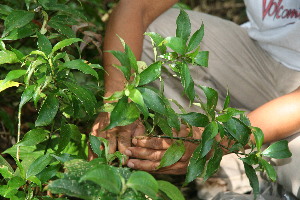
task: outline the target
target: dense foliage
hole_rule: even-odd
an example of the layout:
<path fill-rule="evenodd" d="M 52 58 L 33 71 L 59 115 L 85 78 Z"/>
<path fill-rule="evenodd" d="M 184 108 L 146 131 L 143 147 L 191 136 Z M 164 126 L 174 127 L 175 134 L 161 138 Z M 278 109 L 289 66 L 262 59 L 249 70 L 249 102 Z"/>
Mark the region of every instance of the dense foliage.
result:
<path fill-rule="evenodd" d="M 15 162 L 10 163 L 0 155 L 0 196 L 13 199 L 64 199 L 74 197 L 86 199 L 184 199 L 178 188 L 165 180 L 157 180 L 149 173 L 131 170 L 120 166 L 123 155 L 119 152 L 108 154 L 107 140 L 86 134 L 79 124 L 90 124 L 100 111 L 110 112 L 111 120 L 106 129 L 129 124 L 137 120 L 142 121 L 147 130 L 147 134 L 153 137 L 167 137 L 176 140 L 164 154 L 160 167 L 169 166 L 178 161 L 185 151 L 184 141 L 188 140 L 198 144 L 189 163 L 185 185 L 198 177 L 208 178 L 218 170 L 223 154 L 223 149 L 238 154 L 244 163 L 245 170 L 255 194 L 258 194 L 258 181 L 255 170 L 265 170 L 271 181 L 276 181 L 276 171 L 262 156 L 274 158 L 283 158 L 291 156 L 285 140 L 275 143 L 265 150 L 261 149 L 263 141 L 263 134 L 260 129 L 252 126 L 242 111 L 229 107 L 230 98 L 228 94 L 222 111 L 217 111 L 218 93 L 214 89 L 204 86 L 195 85 L 190 73 L 189 64 L 194 64 L 198 67 L 207 67 L 208 59 L 208 52 L 200 50 L 199 45 L 204 35 L 204 24 L 192 35 L 188 14 L 182 10 L 176 21 L 177 25 L 176 36 L 164 38 L 156 33 L 145 33 L 154 42 L 155 62 L 148 66 L 143 61 L 137 61 L 129 46 L 120 38 L 125 51 L 110 51 L 122 64 L 116 67 L 120 69 L 128 82 L 124 90 L 116 93 L 107 99 L 116 102 L 103 105 L 101 96 L 103 92 L 103 68 L 97 63 L 101 63 L 101 40 L 103 35 L 105 10 L 112 6 L 101 1 L 35 0 L 6 1 L 0 5 L 0 17 L 3 22 L 2 33 L 0 40 L 0 82 L 1 106 L 10 106 L 17 111 L 17 126 L 9 122 L 12 117 L 3 109 L 0 116 L 11 131 L 15 131 L 16 143 L 1 154 L 10 156 Z M 180 78 L 184 93 L 189 99 L 191 104 L 198 105 L 204 113 L 188 112 L 174 100 L 167 99 L 164 95 L 163 79 L 161 75 L 162 69 L 168 67 Z M 201 140 L 187 138 L 173 138 L 172 128 L 179 130 L 182 123 L 188 126 L 205 127 Z M 98 157 L 90 162 L 86 161 L 88 144 Z M 31 112 L 30 118 L 26 128 L 23 127 L 23 112 Z M 194 89 L 199 86 L 206 96 L 205 100 L 199 98 Z M 148 87 L 149 83 L 157 80 L 161 81 L 161 88 Z M 225 146 L 221 144 L 222 140 L 230 140 L 231 146 Z M 182 112 L 177 114 L 172 107 L 173 102 Z M 13 90 L 14 101 L 10 102 L 6 95 L 11 95 Z M 244 153 L 245 144 L 251 148 L 250 153 Z M 250 142 L 251 133 L 255 138 L 255 144 Z M 208 152 L 212 152 L 212 156 L 207 160 Z M 168 53 L 167 47 L 173 51 Z M 221 141 L 216 139 L 217 134 Z M 100 145 L 105 147 L 102 151 Z"/>

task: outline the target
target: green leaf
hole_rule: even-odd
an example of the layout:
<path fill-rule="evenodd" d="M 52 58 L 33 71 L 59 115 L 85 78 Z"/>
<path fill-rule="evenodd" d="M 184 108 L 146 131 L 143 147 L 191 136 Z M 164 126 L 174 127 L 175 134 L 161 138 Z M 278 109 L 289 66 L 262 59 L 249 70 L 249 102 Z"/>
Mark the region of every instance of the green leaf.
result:
<path fill-rule="evenodd" d="M 180 66 L 180 70 L 181 82 L 184 88 L 184 91 L 187 96 L 190 100 L 191 102 L 193 101 L 195 97 L 194 82 L 187 64 L 185 63 L 181 63 Z"/>
<path fill-rule="evenodd" d="M 230 101 L 230 97 L 229 92 L 227 89 L 227 94 L 224 102 L 223 109 L 224 111 L 227 107 L 228 108 Z"/>
<path fill-rule="evenodd" d="M 216 173 L 220 166 L 220 163 L 222 159 L 223 155 L 223 151 L 220 147 L 216 147 L 218 148 L 215 148 L 213 157 L 208 161 L 207 168 L 204 179 L 204 181 L 208 179 L 210 177 Z"/>
<path fill-rule="evenodd" d="M 84 73 L 84 74 L 88 74 L 93 76 L 98 79 L 98 75 L 96 71 L 88 64 L 83 61 L 85 60 L 78 59 L 76 60 L 74 60 L 66 62 L 59 66 L 61 67 L 71 69 L 76 69 Z"/>
<path fill-rule="evenodd" d="M 127 97 L 123 97 L 123 98 L 119 100 L 114 109 L 111 113 L 110 122 L 110 124 L 104 129 L 110 129 L 117 126 L 124 126 L 132 123 L 138 119 L 140 115 L 140 113 L 138 109 L 134 103 L 128 103 L 128 99 Z"/>
<path fill-rule="evenodd" d="M 80 101 L 80 102 L 83 106 L 84 107 L 87 114 L 92 115 L 95 113 L 96 105 L 97 100 L 96 99 L 94 95 L 88 90 L 84 88 L 74 84 L 70 82 L 63 82 L 64 86 L 65 84 L 69 90 L 74 94 L 75 94 L 76 99 Z"/>
<path fill-rule="evenodd" d="M 24 38 L 31 36 L 36 33 L 37 29 L 38 31 L 38 26 L 32 22 L 29 23 L 23 27 L 17 29 L 13 29 L 8 35 L 3 38 L 3 40 L 16 40 Z"/>
<path fill-rule="evenodd" d="M 271 180 L 271 181 L 275 182 L 277 178 L 277 175 L 275 170 L 273 166 L 265 160 L 261 158 L 259 160 L 260 163 L 266 171 L 266 172 L 268 176 Z"/>
<path fill-rule="evenodd" d="M 19 60 L 17 56 L 14 52 L 7 50 L 4 50 L 0 51 L 0 65 L 3 64 L 7 64 L 5 63 L 11 64 L 19 62 Z"/>
<path fill-rule="evenodd" d="M 138 90 L 134 88 L 132 89 L 131 89 L 128 97 L 135 103 L 137 104 L 139 109 L 140 109 L 143 114 L 145 119 L 147 119 L 149 115 L 149 112 L 144 102 L 143 96 L 142 95 L 139 90 Z"/>
<path fill-rule="evenodd" d="M 265 149 L 262 153 L 263 156 L 269 157 L 277 159 L 281 159 L 291 157 L 292 155 L 288 147 L 288 141 L 284 140 L 279 141 L 275 142 L 274 143 L 270 145 L 267 149 Z"/>
<path fill-rule="evenodd" d="M 37 128 L 39 129 L 33 129 L 26 133 L 21 141 L 16 144 L 18 146 L 33 146 L 38 144 L 44 141 L 46 138 L 49 132 L 43 129 Z"/>
<path fill-rule="evenodd" d="M 208 67 L 208 62 L 209 52 L 207 51 L 200 51 L 202 52 L 198 52 L 198 54 L 196 56 L 194 60 L 197 65 L 204 67 Z"/>
<path fill-rule="evenodd" d="M 204 132 L 203 131 L 202 136 L 201 147 L 202 145 L 201 152 L 201 158 L 205 157 L 207 154 L 211 149 L 214 139 L 214 138 L 218 133 L 218 124 L 214 121 L 210 123 L 210 124 L 206 126 Z"/>
<path fill-rule="evenodd" d="M 74 43 L 81 41 L 82 41 L 81 39 L 77 38 L 68 38 L 70 39 L 66 39 L 59 42 L 53 47 L 52 52 L 53 53 L 59 50 L 60 49 L 65 48 L 63 47 L 69 46 Z"/>
<path fill-rule="evenodd" d="M 44 35 L 38 32 L 37 31 L 38 40 L 38 44 L 39 50 L 43 51 L 46 55 L 49 55 L 50 54 L 52 50 L 52 46 L 51 43 L 48 38 Z"/>
<path fill-rule="evenodd" d="M 192 35 L 188 44 L 188 48 L 187 52 L 189 52 L 193 50 L 198 47 L 203 38 L 204 34 L 204 25 L 202 24 L 199 30 L 198 30 Z"/>
<path fill-rule="evenodd" d="M 116 168 L 108 165 L 100 165 L 96 167 L 89 171 L 80 178 L 80 182 L 87 180 L 91 181 L 97 184 L 110 192 L 115 194 L 119 194 L 121 191 L 122 184 L 120 176 Z"/>
<path fill-rule="evenodd" d="M 21 98 L 19 106 L 19 109 L 20 111 L 23 106 L 25 104 L 32 99 L 34 93 L 35 85 L 31 85 L 27 87 L 24 91 L 21 96 Z"/>
<path fill-rule="evenodd" d="M 29 167 L 26 173 L 26 177 L 28 178 L 29 177 L 34 176 L 41 172 L 45 167 L 46 169 L 46 166 L 50 164 L 52 160 L 52 157 L 48 154 L 44 154 L 46 155 L 43 155 L 37 158 Z"/>
<path fill-rule="evenodd" d="M 160 77 L 161 73 L 161 67 L 162 63 L 160 61 L 152 64 L 144 70 L 139 74 L 140 78 L 139 86 L 148 84 L 149 83 L 155 80 L 159 77 Z"/>
<path fill-rule="evenodd" d="M 159 189 L 159 190 L 168 196 L 170 199 L 175 200 L 183 200 L 185 199 L 183 195 L 179 189 L 174 185 L 169 182 L 163 180 L 159 180 L 157 181 Z"/>
<path fill-rule="evenodd" d="M 99 156 L 97 157 L 101 157 L 99 158 L 103 157 L 103 152 L 100 148 L 102 143 L 100 139 L 99 141 L 99 138 L 95 136 L 91 135 L 90 136 L 90 145 L 93 152 Z"/>
<path fill-rule="evenodd" d="M 0 87 L 0 91 L 5 90 L 3 89 L 7 82 L 9 82 L 15 79 L 17 79 L 24 75 L 26 72 L 26 70 L 11 70 L 6 76 L 4 80 L 2 82 L 1 80 Z"/>
<path fill-rule="evenodd" d="M 189 124 L 196 127 L 204 127 L 208 125 L 209 124 L 209 120 L 207 116 L 201 113 L 191 112 L 186 114 L 181 114 L 179 115 L 181 119 L 182 119 Z"/>
<path fill-rule="evenodd" d="M 248 143 L 251 132 L 251 129 L 243 123 L 238 119 L 234 118 L 231 118 L 231 119 L 224 123 L 224 127 L 227 132 L 240 143 L 243 145 L 245 145 Z"/>
<path fill-rule="evenodd" d="M 35 184 L 39 187 L 41 188 L 42 187 L 41 182 L 36 176 L 30 176 L 32 177 L 28 177 L 27 180 L 28 180 Z"/>
<path fill-rule="evenodd" d="M 200 87 L 203 91 L 206 97 L 207 101 L 207 112 L 208 112 L 212 115 L 214 112 L 216 108 L 218 100 L 218 95 L 217 91 L 212 88 L 205 86 L 200 86 Z"/>
<path fill-rule="evenodd" d="M 162 158 L 158 167 L 159 168 L 160 168 L 164 167 L 169 166 L 175 163 L 184 155 L 185 151 L 185 149 L 184 142 L 180 140 L 177 140 L 167 149 Z"/>
<path fill-rule="evenodd" d="M 257 150 L 260 151 L 262 145 L 264 140 L 264 135 L 261 129 L 257 127 L 252 127 L 252 132 L 255 138 L 256 146 Z"/>
<path fill-rule="evenodd" d="M 20 83 L 12 81 L 5 82 L 5 84 L 1 84 L 5 81 L 4 80 L 0 80 L 0 92 L 1 92 L 7 89 L 8 88 L 13 87 L 17 87 L 21 84 Z"/>
<path fill-rule="evenodd" d="M 18 189 L 26 183 L 26 181 L 20 177 L 19 176 L 15 176 L 13 177 L 9 180 L 7 184 L 11 190 L 12 188 L 14 189 Z"/>
<path fill-rule="evenodd" d="M 35 126 L 44 126 L 48 125 L 52 122 L 56 115 L 59 107 L 59 103 L 57 98 L 52 94 L 50 94 L 46 99 L 41 107 L 39 111 L 39 114 L 36 121 L 35 122 Z"/>
<path fill-rule="evenodd" d="M 245 170 L 245 172 L 249 180 L 251 186 L 253 190 L 254 196 L 255 197 L 256 197 L 258 193 L 259 195 L 259 183 L 258 178 L 256 172 L 251 165 L 246 164 L 248 163 L 243 162 Z"/>
<path fill-rule="evenodd" d="M 75 125 L 69 124 L 65 124 L 61 126 L 60 131 L 60 141 L 59 139 L 58 147 L 56 151 L 57 154 L 64 150 L 70 141 L 72 132 L 72 126 L 76 126 Z"/>
<path fill-rule="evenodd" d="M 206 158 L 201 158 L 201 154 L 200 156 L 202 145 L 201 147 L 201 143 L 200 145 L 198 145 L 190 159 L 189 164 L 187 170 L 187 172 L 184 185 L 186 185 L 191 182 L 204 172 L 206 160 Z"/>
<path fill-rule="evenodd" d="M 184 55 L 186 52 L 186 45 L 185 41 L 181 38 L 177 37 L 167 37 L 162 43 L 167 46 L 171 48 L 174 51 L 179 54 Z"/>
<path fill-rule="evenodd" d="M 76 36 L 73 30 L 68 25 L 61 23 L 55 22 L 57 21 L 50 20 L 47 24 L 56 30 L 60 33 L 68 37 L 69 38 L 75 38 Z"/>
<path fill-rule="evenodd" d="M 3 33 L 3 36 L 5 36 L 11 31 L 15 29 L 21 28 L 22 27 L 29 23 L 34 18 L 34 14 L 35 13 L 22 10 L 14 10 L 8 15 L 4 23 L 5 29 Z"/>
<path fill-rule="evenodd" d="M 139 72 L 138 71 L 137 61 L 136 58 L 134 54 L 130 48 L 126 43 L 125 46 L 125 52 L 128 58 L 131 68 L 134 69 L 135 72 Z"/>
<path fill-rule="evenodd" d="M 7 170 L 12 173 L 14 172 L 13 168 L 11 166 L 2 156 L 1 154 L 0 157 L 0 166 L 3 167 L 7 167 Z"/>
<path fill-rule="evenodd" d="M 181 8 L 179 16 L 177 18 L 176 22 L 177 26 L 176 31 L 176 37 L 180 38 L 184 41 L 186 42 L 188 39 L 190 35 L 191 31 L 191 25 L 188 14 L 182 9 Z"/>
<path fill-rule="evenodd" d="M 35 176 L 42 182 L 40 183 L 44 183 L 46 182 L 52 178 L 56 176 L 59 171 L 61 167 L 60 165 L 50 165 L 48 166 Z"/>
<path fill-rule="evenodd" d="M 129 188 L 131 188 L 136 191 L 139 191 L 147 195 L 151 198 L 156 198 L 156 194 L 158 193 L 158 184 L 154 177 L 148 173 L 141 171 L 135 171 L 137 172 L 133 172 L 129 178 L 126 184 Z"/>
<path fill-rule="evenodd" d="M 218 116 L 216 119 L 221 122 L 226 122 L 234 116 L 236 116 L 244 113 L 246 111 L 241 111 L 237 109 L 233 108 L 229 108 L 231 107 L 228 108 L 223 111 L 225 113 L 223 114 Z"/>
<path fill-rule="evenodd" d="M 167 49 L 165 45 L 162 43 L 164 39 L 160 34 L 153 32 L 146 32 L 145 35 L 149 36 L 151 38 L 152 42 L 156 48 L 155 49 L 157 48 L 160 52 L 161 54 L 165 54 L 166 53 L 166 49 Z"/>
<path fill-rule="evenodd" d="M 4 15 L 9 15 L 14 9 L 6 5 L 0 4 L 0 13 Z"/>
<path fill-rule="evenodd" d="M 0 160 L 0 173 L 4 179 L 11 179 L 13 176 L 13 172 L 15 172 L 10 170 L 11 166 L 9 164 L 10 168 L 8 166 L 4 165 L 3 166 Z M 0 157 L 4 159 L 2 156 Z"/>
<path fill-rule="evenodd" d="M 165 105 L 162 98 L 160 96 L 157 91 L 148 87 L 141 87 L 137 88 L 141 93 L 143 97 L 145 103 L 147 107 L 154 111 L 159 113 L 162 114 L 166 114 L 167 112 Z"/>

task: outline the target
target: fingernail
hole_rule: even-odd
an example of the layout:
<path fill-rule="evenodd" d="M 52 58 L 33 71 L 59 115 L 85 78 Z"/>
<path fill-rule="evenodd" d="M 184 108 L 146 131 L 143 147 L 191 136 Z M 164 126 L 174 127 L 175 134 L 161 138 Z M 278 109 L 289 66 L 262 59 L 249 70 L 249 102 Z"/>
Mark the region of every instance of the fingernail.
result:
<path fill-rule="evenodd" d="M 131 156 L 132 154 L 132 152 L 130 150 L 126 149 L 124 153 L 126 154 L 124 155 Z"/>
<path fill-rule="evenodd" d="M 134 164 L 132 162 L 128 162 L 127 165 L 129 168 L 134 168 Z"/>
<path fill-rule="evenodd" d="M 132 139 L 132 142 L 135 146 L 137 143 L 137 139 Z"/>

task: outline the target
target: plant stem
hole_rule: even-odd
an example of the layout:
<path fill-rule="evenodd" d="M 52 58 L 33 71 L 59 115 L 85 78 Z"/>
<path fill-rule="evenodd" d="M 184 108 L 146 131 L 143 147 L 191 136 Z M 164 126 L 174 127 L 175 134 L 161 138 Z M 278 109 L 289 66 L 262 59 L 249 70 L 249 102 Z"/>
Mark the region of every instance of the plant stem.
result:
<path fill-rule="evenodd" d="M 21 108 L 19 108 L 18 115 L 18 125 L 17 140 L 17 144 L 20 140 L 21 128 Z M 21 146 L 17 146 L 16 160 L 17 159 L 19 162 L 20 147 Z"/>

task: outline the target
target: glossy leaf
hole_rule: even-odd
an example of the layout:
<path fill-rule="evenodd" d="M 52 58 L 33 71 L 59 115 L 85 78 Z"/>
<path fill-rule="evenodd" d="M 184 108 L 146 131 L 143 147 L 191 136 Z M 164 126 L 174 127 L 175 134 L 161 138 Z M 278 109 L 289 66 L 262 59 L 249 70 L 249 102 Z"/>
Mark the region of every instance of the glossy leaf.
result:
<path fill-rule="evenodd" d="M 183 55 L 186 53 L 186 45 L 185 41 L 181 38 L 177 37 L 167 37 L 163 42 L 163 44 L 170 48 L 177 53 Z"/>
<path fill-rule="evenodd" d="M 39 114 L 36 121 L 35 122 L 35 126 L 44 126 L 48 125 L 52 122 L 56 115 L 59 107 L 59 103 L 55 95 L 52 94 L 48 96 L 41 107 L 39 111 Z"/>
<path fill-rule="evenodd" d="M 207 116 L 201 113 L 192 112 L 185 114 L 181 114 L 179 115 L 181 119 L 182 119 L 189 124 L 196 127 L 204 127 L 209 124 L 209 120 Z"/>
<path fill-rule="evenodd" d="M 63 23 L 59 23 L 55 21 L 51 20 L 47 24 L 56 30 L 60 33 L 68 37 L 69 38 L 75 38 L 76 36 L 74 32 L 71 27 L 70 27 L 67 25 Z"/>
<path fill-rule="evenodd" d="M 128 103 L 128 98 L 126 97 L 124 97 L 118 101 L 113 111 L 111 112 L 110 123 L 106 129 L 110 129 L 117 126 L 124 126 L 132 123 L 139 118 L 140 114 L 139 110 L 138 109 L 134 103 Z"/>
<path fill-rule="evenodd" d="M 141 171 L 135 171 L 137 172 L 133 172 L 129 178 L 126 184 L 129 188 L 131 188 L 136 191 L 139 191 L 147 195 L 152 198 L 155 198 L 157 193 L 158 193 L 158 184 L 154 177 L 148 173 Z"/>
<path fill-rule="evenodd" d="M 251 132 L 251 129 L 243 123 L 238 119 L 234 118 L 232 118 L 223 124 L 225 125 L 224 127 L 227 132 L 240 143 L 243 145 L 245 145 L 248 143 Z"/>
<path fill-rule="evenodd" d="M 52 52 L 53 53 L 59 50 L 60 49 L 65 48 L 63 47 L 69 46 L 74 43 L 81 41 L 82 41 L 81 39 L 77 38 L 68 38 L 70 39 L 66 39 L 59 42 L 53 47 Z"/>
<path fill-rule="evenodd" d="M 134 69 L 135 72 L 139 72 L 138 71 L 137 61 L 136 58 L 134 54 L 130 48 L 126 43 L 125 46 L 125 52 L 128 58 L 131 68 Z"/>
<path fill-rule="evenodd" d="M 155 62 L 148 67 L 139 74 L 140 77 L 139 86 L 147 84 L 155 80 L 159 77 L 160 77 L 161 73 L 161 62 Z"/>
<path fill-rule="evenodd" d="M 26 177 L 28 178 L 29 177 L 34 176 L 41 172 L 44 168 L 46 168 L 47 164 L 48 166 L 52 160 L 52 157 L 48 154 L 44 154 L 46 155 L 43 155 L 37 158 L 29 167 L 26 173 Z"/>
<path fill-rule="evenodd" d="M 121 190 L 122 184 L 120 176 L 117 171 L 116 168 L 108 165 L 100 165 L 90 170 L 80 178 L 80 182 L 87 180 L 91 181 L 97 184 L 103 188 L 115 194 L 119 194 Z"/>
<path fill-rule="evenodd" d="M 96 107 L 96 103 L 97 101 L 95 97 L 91 92 L 84 88 L 74 84 L 70 82 L 63 82 L 64 86 L 65 84 L 69 90 L 74 94 L 75 94 L 76 99 L 82 104 L 85 109 L 86 113 L 89 115 L 93 115 L 95 111 Z"/>
<path fill-rule="evenodd" d="M 140 109 L 143 114 L 145 118 L 148 118 L 149 114 L 149 112 L 144 102 L 143 96 L 142 95 L 139 90 L 138 90 L 134 88 L 129 91 L 130 92 L 128 97 L 135 103 L 137 104 L 139 109 Z"/>
<path fill-rule="evenodd" d="M 244 162 L 243 162 L 245 170 L 245 172 L 249 180 L 251 186 L 253 190 L 254 196 L 256 197 L 259 192 L 259 183 L 257 175 L 255 170 L 252 166 L 247 164 Z"/>
<path fill-rule="evenodd" d="M 198 47 L 203 38 L 204 34 L 204 25 L 202 24 L 199 30 L 196 31 L 191 37 L 188 44 L 188 48 L 187 52 L 189 52 L 193 50 Z"/>
<path fill-rule="evenodd" d="M 33 146 L 38 144 L 44 141 L 48 135 L 48 131 L 47 131 L 43 129 L 37 128 L 39 129 L 33 129 L 26 133 L 22 139 L 22 140 L 15 145 L 19 146 Z"/>
<path fill-rule="evenodd" d="M 190 159 L 189 164 L 187 170 L 187 172 L 184 185 L 186 185 L 191 182 L 204 172 L 206 160 L 206 158 L 201 158 L 201 154 L 200 156 L 202 145 L 201 147 L 201 143 L 200 145 L 198 145 Z"/>
<path fill-rule="evenodd" d="M 218 99 L 218 95 L 217 91 L 212 88 L 205 86 L 201 86 L 200 88 L 202 89 L 206 97 L 207 101 L 206 106 L 207 104 L 207 111 L 210 113 L 214 112 L 217 105 Z"/>
<path fill-rule="evenodd" d="M 292 154 L 289 149 L 288 146 L 288 141 L 284 140 L 283 140 L 272 143 L 267 149 L 265 149 L 262 153 L 262 155 L 268 157 L 274 158 L 276 159 L 280 159 L 287 158 L 292 156 Z"/>
<path fill-rule="evenodd" d="M 181 9 L 176 21 L 177 26 L 176 31 L 176 37 L 181 38 L 186 42 L 188 39 L 190 35 L 191 31 L 191 25 L 188 14 L 182 9 Z"/>
<path fill-rule="evenodd" d="M 141 93 L 144 99 L 144 101 L 147 107 L 152 110 L 161 114 L 166 114 L 167 111 L 166 110 L 164 103 L 162 99 L 158 93 L 158 92 L 153 89 L 146 87 L 140 87 L 138 88 L 137 88 Z"/>
<path fill-rule="evenodd" d="M 50 54 L 52 50 L 52 46 L 51 43 L 48 38 L 44 35 L 38 32 L 37 31 L 38 40 L 38 44 L 39 50 L 43 51 L 46 55 L 49 55 Z"/>
<path fill-rule="evenodd" d="M 202 146 L 201 153 L 201 158 L 205 157 L 209 151 L 210 151 L 213 144 L 214 138 L 218 133 L 218 124 L 214 121 L 205 127 L 204 133 L 203 131 L 202 135 L 202 139 L 201 146 Z"/>
<path fill-rule="evenodd" d="M 262 165 L 266 172 L 268 176 L 271 180 L 271 181 L 275 182 L 277 178 L 277 175 L 275 170 L 273 166 L 265 160 L 261 158 L 259 160 L 261 165 Z"/>
<path fill-rule="evenodd" d="M 75 60 L 74 60 L 66 62 L 59 66 L 61 67 L 71 69 L 75 69 L 80 71 L 84 73 L 85 74 L 89 74 L 93 76 L 98 79 L 98 75 L 96 71 L 88 64 L 83 61 L 84 60 L 79 59 Z"/>
<path fill-rule="evenodd" d="M 187 64 L 186 63 L 182 63 L 180 67 L 180 70 L 181 82 L 184 88 L 184 91 L 188 98 L 193 102 L 193 101 L 195 97 L 194 82 Z"/>
<path fill-rule="evenodd" d="M 179 189 L 174 185 L 169 182 L 163 180 L 159 180 L 157 181 L 159 189 L 159 190 L 168 196 L 170 199 L 175 200 L 183 200 L 185 199 L 183 195 Z"/>
<path fill-rule="evenodd" d="M 4 37 L 5 36 L 11 31 L 15 29 L 17 29 L 22 27 L 29 23 L 34 18 L 34 14 L 35 13 L 22 10 L 14 10 L 8 15 L 4 23 L 5 29 L 3 33 Z"/>
<path fill-rule="evenodd" d="M 162 43 L 164 39 L 160 34 L 153 32 L 148 32 L 144 34 L 148 36 L 151 38 L 152 42 L 157 49 L 158 49 L 161 54 L 165 54 L 166 53 L 166 49 L 167 49 L 165 45 Z"/>
<path fill-rule="evenodd" d="M 31 85 L 27 87 L 24 91 L 21 96 L 21 98 L 19 106 L 19 111 L 23 106 L 25 104 L 32 99 L 34 92 L 34 90 L 35 86 L 33 85 Z"/>
<path fill-rule="evenodd" d="M 224 110 L 223 113 L 225 114 L 219 115 L 220 116 L 216 117 L 216 121 L 217 120 L 221 122 L 226 122 L 233 117 L 244 113 L 244 111 L 241 111 L 237 109 L 233 108 L 228 108 Z"/>
<path fill-rule="evenodd" d="M 207 51 L 199 51 L 194 60 L 197 65 L 204 67 L 208 67 L 208 62 L 209 52 Z"/>
<path fill-rule="evenodd" d="M 15 79 L 17 79 L 23 76 L 26 72 L 26 70 L 11 70 L 6 76 L 2 83 L 1 82 L 0 85 L 0 91 L 1 89 L 2 84 L 4 85 L 7 82 L 11 81 Z"/>
<path fill-rule="evenodd" d="M 257 150 L 260 151 L 264 140 L 264 135 L 261 129 L 257 127 L 252 127 L 252 132 L 254 136 Z"/>
<path fill-rule="evenodd" d="M 19 60 L 17 56 L 14 52 L 7 50 L 3 50 L 1 51 L 0 52 L 0 65 L 2 64 L 9 63 L 7 64 L 17 63 Z"/>
<path fill-rule="evenodd" d="M 213 157 L 210 158 L 207 164 L 207 169 L 205 174 L 204 181 L 208 179 L 210 177 L 216 173 L 220 166 L 220 163 L 222 159 L 223 155 L 223 151 L 220 147 L 216 147 L 218 148 L 215 148 L 214 152 Z"/>
<path fill-rule="evenodd" d="M 166 151 L 163 156 L 158 167 L 159 168 L 160 168 L 164 167 L 169 166 L 175 163 L 184 155 L 185 151 L 184 141 L 178 140 L 173 143 L 172 144 Z"/>
<path fill-rule="evenodd" d="M 23 27 L 17 29 L 13 29 L 12 31 L 8 33 L 9 34 L 2 39 L 4 40 L 16 40 L 21 39 L 34 35 L 38 29 L 38 26 L 32 22 L 31 22 Z"/>

